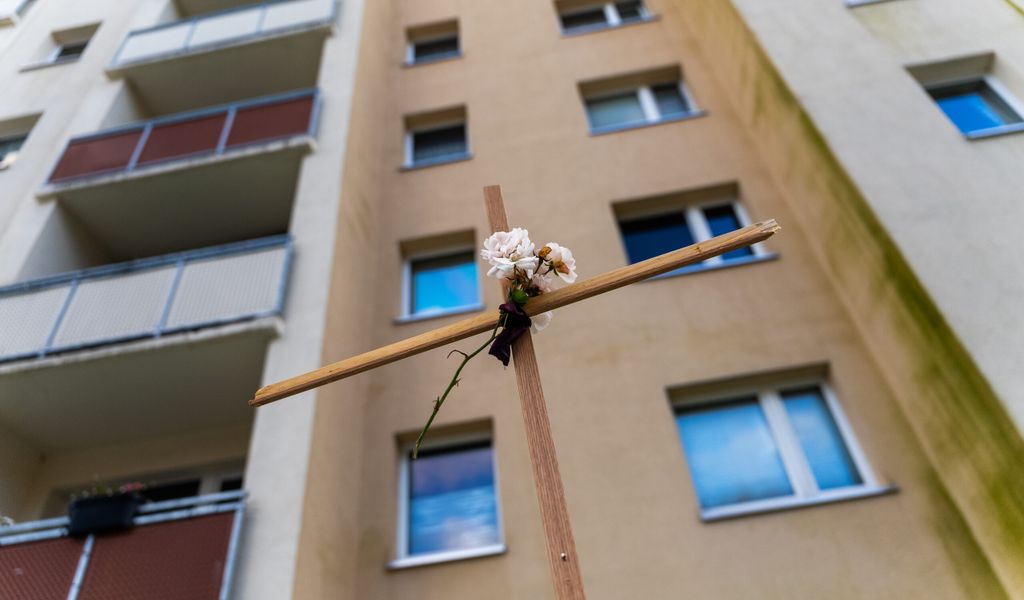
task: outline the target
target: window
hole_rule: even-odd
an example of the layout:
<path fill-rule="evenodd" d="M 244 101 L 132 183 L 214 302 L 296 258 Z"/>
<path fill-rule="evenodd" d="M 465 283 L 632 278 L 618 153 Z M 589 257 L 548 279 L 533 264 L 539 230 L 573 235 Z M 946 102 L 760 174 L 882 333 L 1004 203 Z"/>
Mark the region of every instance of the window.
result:
<path fill-rule="evenodd" d="M 636 263 L 746 226 L 749 222 L 740 204 L 732 200 L 724 201 L 718 200 L 708 203 L 685 206 L 652 212 L 645 201 L 628 203 L 615 209 L 619 214 L 619 225 L 629 262 Z M 668 275 L 689 272 L 715 266 L 748 262 L 770 256 L 759 243 L 748 247 L 737 249 L 694 265 L 690 265 L 669 273 Z M 651 204 L 658 206 L 665 203 L 661 198 Z M 677 202 L 688 202 L 685 196 Z"/>
<path fill-rule="evenodd" d="M 815 382 L 779 388 L 763 387 L 747 393 L 676 406 L 676 422 L 703 518 L 711 519 L 876 494 L 889 489 L 879 486 L 857 446 L 834 398 L 824 385 Z"/>
<path fill-rule="evenodd" d="M 76 60 L 83 54 L 89 40 L 65 44 L 63 44 L 57 47 L 51 59 L 54 62 L 60 62 Z"/>
<path fill-rule="evenodd" d="M 417 459 L 413 460 L 408 450 L 404 455 L 399 476 L 399 519 L 397 551 L 398 556 L 391 566 L 398 567 L 504 552 L 492 446 L 488 439 L 422 448 Z"/>
<path fill-rule="evenodd" d="M 567 3 L 561 3 L 558 8 L 563 32 L 569 34 L 579 33 L 613 27 L 628 23 L 647 20 L 651 18 L 643 3 L 637 0 L 630 1 L 587 5 L 581 7 L 577 5 L 567 6 Z"/>
<path fill-rule="evenodd" d="M 19 135 L 0 139 L 0 170 L 6 169 L 13 165 L 17 157 L 22 146 L 27 138 L 27 135 Z"/>
<path fill-rule="evenodd" d="M 694 105 L 683 85 L 678 81 L 653 85 L 645 85 L 631 89 L 593 95 L 584 98 L 591 131 L 597 133 L 626 129 L 661 122 L 676 120 L 696 114 Z"/>
<path fill-rule="evenodd" d="M 997 82 L 984 78 L 964 82 L 928 87 L 927 91 L 950 120 L 966 135 L 974 135 L 1005 131 L 1016 126 L 1024 129 L 1021 116 L 1008 102 L 1008 94 L 996 91 Z"/>
<path fill-rule="evenodd" d="M 457 21 L 449 21 L 447 22 L 407 29 L 407 49 L 406 64 L 413 65 L 427 63 L 461 56 L 458 27 Z"/>
<path fill-rule="evenodd" d="M 481 303 L 475 254 L 471 248 L 463 251 L 451 252 L 445 254 L 411 258 L 407 263 L 408 272 L 406 313 L 408 317 L 426 317 L 478 309 Z"/>
<path fill-rule="evenodd" d="M 413 117 L 406 119 L 405 168 L 414 168 L 464 160 L 470 158 L 465 113 L 465 109 L 459 108 Z"/>

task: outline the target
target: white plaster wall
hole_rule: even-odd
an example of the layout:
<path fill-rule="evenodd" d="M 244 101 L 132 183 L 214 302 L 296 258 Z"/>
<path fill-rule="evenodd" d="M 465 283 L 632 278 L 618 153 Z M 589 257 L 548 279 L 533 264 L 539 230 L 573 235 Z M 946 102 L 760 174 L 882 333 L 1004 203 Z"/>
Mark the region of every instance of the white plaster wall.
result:
<path fill-rule="evenodd" d="M 1020 193 L 1024 186 L 1024 133 L 972 141 L 963 137 L 906 70 L 904 66 L 990 51 L 996 53 L 996 74 L 1024 99 L 1024 16 L 1005 0 L 895 0 L 848 9 L 841 0 L 788 0 L 766 3 L 756 0 L 733 0 L 743 17 L 867 200 L 1017 423 L 1024 431 L 1024 370 L 1020 365 L 1024 350 L 1024 262 L 1019 260 L 1018 224 L 1024 217 Z"/>
<path fill-rule="evenodd" d="M 299 179 L 290 230 L 295 240 L 295 254 L 286 304 L 284 334 L 269 347 L 263 380 L 265 384 L 321 366 L 330 277 L 341 186 L 341 169 L 346 143 L 363 5 L 359 0 L 343 1 L 336 31 L 325 43 L 319 78 L 322 102 L 316 150 L 305 159 Z M 310 392 L 257 410 L 246 474 L 246 486 L 250 493 L 235 593 L 235 598 L 276 600 L 291 597 L 295 584 L 295 573 L 313 425 L 316 392 Z"/>

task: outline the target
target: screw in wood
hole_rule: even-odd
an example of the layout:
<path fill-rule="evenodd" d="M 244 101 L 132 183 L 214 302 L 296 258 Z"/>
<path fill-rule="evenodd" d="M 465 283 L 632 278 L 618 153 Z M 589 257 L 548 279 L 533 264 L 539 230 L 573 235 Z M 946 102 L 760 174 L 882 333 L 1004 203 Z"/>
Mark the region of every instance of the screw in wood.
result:
<path fill-rule="evenodd" d="M 563 551 L 560 555 L 560 559 L 564 562 L 565 561 L 567 561 L 567 554 L 564 552 Z"/>

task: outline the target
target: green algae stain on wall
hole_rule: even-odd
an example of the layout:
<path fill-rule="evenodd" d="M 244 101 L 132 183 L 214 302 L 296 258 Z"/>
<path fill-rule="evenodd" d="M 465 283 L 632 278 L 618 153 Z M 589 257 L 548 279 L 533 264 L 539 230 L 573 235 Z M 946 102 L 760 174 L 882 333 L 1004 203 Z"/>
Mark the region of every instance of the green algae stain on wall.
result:
<path fill-rule="evenodd" d="M 932 494 L 953 513 L 935 520 L 936 531 L 945 542 L 967 589 L 999 589 L 998 578 L 1017 595 L 1024 575 L 1024 444 L 1004 407 L 899 250 L 826 141 L 731 3 L 720 3 L 713 16 L 705 16 L 702 34 L 718 43 L 721 75 L 736 92 L 735 106 L 756 140 L 771 146 L 762 153 L 776 180 L 780 181 L 822 263 L 867 342 L 881 363 L 894 356 L 902 367 L 880 364 L 937 473 Z"/>

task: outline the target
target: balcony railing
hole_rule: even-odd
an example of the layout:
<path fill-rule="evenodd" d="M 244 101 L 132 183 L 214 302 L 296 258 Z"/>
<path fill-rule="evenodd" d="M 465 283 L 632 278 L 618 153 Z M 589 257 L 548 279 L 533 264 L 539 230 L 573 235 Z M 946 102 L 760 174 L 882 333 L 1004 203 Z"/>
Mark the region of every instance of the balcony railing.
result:
<path fill-rule="evenodd" d="M 187 20 L 174 22 L 146 29 L 131 32 L 118 50 L 111 64 L 111 69 L 116 69 L 129 64 L 176 56 L 227 45 L 235 45 L 298 30 L 302 30 L 330 24 L 335 21 L 337 6 L 335 0 L 279 0 L 210 13 L 202 14 Z"/>
<path fill-rule="evenodd" d="M 320 97 L 316 90 L 304 90 L 169 116 L 71 139 L 48 178 L 48 183 L 57 184 L 99 175 L 129 173 L 159 164 L 207 156 L 218 156 L 248 146 L 301 136 L 313 136 L 316 128 Z"/>
<path fill-rule="evenodd" d="M 68 517 L 63 517 L 0 527 L 0 593 L 5 598 L 186 598 L 197 600 L 225 600 L 229 598 L 244 512 L 244 490 L 140 505 L 134 521 L 135 527 L 123 532 L 93 534 L 83 538 L 68 538 Z"/>
<path fill-rule="evenodd" d="M 73 350 L 148 338 L 274 315 L 281 314 L 291 253 L 291 241 L 286 235 L 261 239 L 90 269 L 0 288 L 0 362 L 48 355 Z"/>

